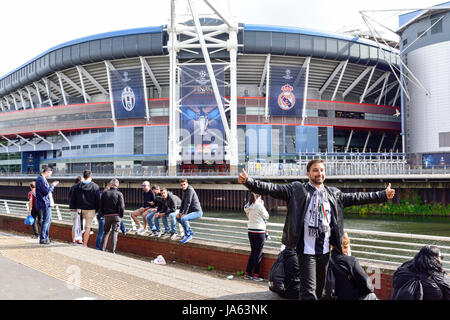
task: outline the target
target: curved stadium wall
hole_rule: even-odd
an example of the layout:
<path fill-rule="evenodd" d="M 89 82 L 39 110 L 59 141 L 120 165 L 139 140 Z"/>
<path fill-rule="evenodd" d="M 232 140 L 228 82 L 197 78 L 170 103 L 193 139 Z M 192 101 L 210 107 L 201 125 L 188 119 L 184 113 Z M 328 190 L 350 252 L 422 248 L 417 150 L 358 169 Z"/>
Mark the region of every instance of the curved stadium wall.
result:
<path fill-rule="evenodd" d="M 144 168 L 153 174 L 166 172 L 168 152 L 169 98 L 169 59 L 167 49 L 168 34 L 163 26 L 106 33 L 74 40 L 52 48 L 4 76 L 0 78 L 0 139 L 0 170 L 4 172 L 33 172 L 45 165 L 50 165 L 63 172 L 79 173 L 85 167 L 97 172 L 109 173 Z M 379 48 L 374 42 L 349 36 L 296 28 L 240 24 L 238 38 L 240 45 L 237 66 L 238 117 L 239 143 L 239 163 L 254 159 L 277 160 L 273 156 L 275 149 L 281 162 L 293 162 L 299 159 L 299 153 L 312 152 L 342 153 L 347 152 L 401 152 L 400 120 L 393 115 L 399 107 L 398 85 L 389 64 L 398 67 L 398 54 L 394 54 L 387 48 Z M 268 53 L 271 66 L 302 66 L 310 56 L 310 67 L 308 80 L 305 123 L 301 126 L 302 118 L 295 116 L 265 116 L 265 90 L 261 85 Z M 117 70 L 148 67 L 145 77 L 149 103 L 149 118 L 117 119 L 116 126 L 112 120 L 107 67 Z M 184 61 L 196 58 L 191 52 L 180 52 L 177 59 Z M 219 52 L 211 55 L 212 59 L 227 59 L 227 52 Z M 229 81 L 229 74 L 225 72 L 225 81 Z"/>

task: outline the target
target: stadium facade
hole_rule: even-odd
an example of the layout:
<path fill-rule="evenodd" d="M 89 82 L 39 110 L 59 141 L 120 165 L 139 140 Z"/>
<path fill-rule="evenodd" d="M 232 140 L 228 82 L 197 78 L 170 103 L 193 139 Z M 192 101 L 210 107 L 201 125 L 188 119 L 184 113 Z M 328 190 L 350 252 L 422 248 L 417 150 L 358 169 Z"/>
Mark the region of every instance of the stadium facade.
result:
<path fill-rule="evenodd" d="M 318 152 L 339 155 L 361 153 L 371 156 L 392 152 L 403 153 L 400 110 L 401 89 L 397 80 L 400 76 L 399 52 L 389 47 L 381 47 L 373 41 L 348 35 L 299 28 L 239 23 L 235 33 L 235 65 L 226 65 L 230 60 L 230 50 L 216 50 L 209 48 L 209 56 L 217 88 L 211 86 L 212 74 L 202 69 L 205 65 L 199 46 L 174 50 L 175 39 L 180 43 L 186 40 L 195 24 L 194 20 L 183 24 L 189 31 L 178 31 L 168 26 L 161 26 L 110 32 L 71 41 L 52 48 L 0 78 L 0 171 L 5 172 L 33 173 L 50 164 L 59 173 L 79 173 L 87 167 L 95 172 L 122 174 L 126 172 L 164 174 L 175 164 L 178 172 L 189 170 L 223 172 L 233 171 L 233 160 L 240 165 L 252 160 L 285 163 L 296 162 L 302 154 Z M 230 48 L 228 33 L 221 31 L 227 25 L 218 19 L 199 19 L 207 44 L 226 42 Z M 234 159 L 225 138 L 228 121 L 238 154 Z M 175 150 L 170 140 L 175 138 L 182 147 Z M 225 108 L 217 108 L 217 92 Z M 215 129 L 216 135 L 206 136 L 206 129 Z M 170 97 L 179 101 L 179 108 L 170 102 Z M 173 124 L 183 131 L 170 131 Z"/>
<path fill-rule="evenodd" d="M 412 164 L 421 165 L 425 168 L 436 166 L 448 166 L 450 162 L 450 76 L 450 1 L 424 10 L 419 10 L 399 16 L 400 47 L 402 59 L 409 70 L 405 70 L 406 77 L 402 78 L 406 85 L 409 97 L 404 92 L 402 96 L 404 108 L 405 147 Z M 420 85 L 413 79 L 412 74 L 420 81 Z"/>

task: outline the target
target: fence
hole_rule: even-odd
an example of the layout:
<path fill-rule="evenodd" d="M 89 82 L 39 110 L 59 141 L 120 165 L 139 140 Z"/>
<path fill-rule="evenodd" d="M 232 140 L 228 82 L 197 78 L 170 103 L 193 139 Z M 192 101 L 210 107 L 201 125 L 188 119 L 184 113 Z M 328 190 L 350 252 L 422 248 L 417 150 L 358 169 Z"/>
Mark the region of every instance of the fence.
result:
<path fill-rule="evenodd" d="M 439 247 L 444 257 L 444 268 L 450 273 L 450 237 L 424 235 L 363 230 L 345 229 L 351 240 L 351 254 L 361 260 L 369 262 L 386 264 L 394 266 L 398 266 L 402 263 L 413 258 L 420 248 L 426 245 L 435 245 Z M 210 242 L 217 242 L 240 246 L 249 246 L 247 231 L 247 221 L 221 218 L 204 217 L 190 222 L 195 232 L 195 239 L 204 240 Z M 10 215 L 26 218 L 28 201 L 0 200 L 0 215 Z M 283 230 L 283 224 L 277 223 L 267 223 L 270 238 L 265 244 L 265 248 L 280 250 Z M 71 214 L 67 205 L 56 204 L 52 211 L 52 219 L 72 223 Z M 131 211 L 127 210 L 123 220 L 126 227 L 131 230 L 136 230 L 136 227 L 130 216 Z M 94 229 L 99 225 L 94 218 Z"/>

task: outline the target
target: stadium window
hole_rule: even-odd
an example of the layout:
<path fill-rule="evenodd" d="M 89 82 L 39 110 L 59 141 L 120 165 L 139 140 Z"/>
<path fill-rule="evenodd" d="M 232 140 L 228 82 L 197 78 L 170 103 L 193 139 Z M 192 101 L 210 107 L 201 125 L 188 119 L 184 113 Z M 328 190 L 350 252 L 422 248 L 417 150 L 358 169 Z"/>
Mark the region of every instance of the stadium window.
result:
<path fill-rule="evenodd" d="M 97 131 L 100 133 L 106 132 L 106 128 L 101 128 Z"/>
<path fill-rule="evenodd" d="M 106 144 L 99 144 L 99 146 L 98 144 L 99 148 L 106 148 Z"/>
<path fill-rule="evenodd" d="M 88 149 L 89 147 L 89 145 L 83 145 L 83 149 Z"/>
<path fill-rule="evenodd" d="M 427 33 L 424 31 L 419 32 L 417 34 L 417 38 L 420 38 L 426 36 Z"/>
<path fill-rule="evenodd" d="M 98 131 L 98 129 L 91 129 L 91 133 L 97 133 Z"/>
<path fill-rule="evenodd" d="M 114 132 L 114 128 L 107 128 L 107 132 Z"/>
<path fill-rule="evenodd" d="M 98 144 L 93 144 L 92 143 L 91 148 L 98 148 Z"/>
<path fill-rule="evenodd" d="M 114 148 L 114 144 L 107 144 L 107 148 Z"/>
<path fill-rule="evenodd" d="M 442 23 L 442 19 L 440 20 L 438 19 L 440 18 L 433 18 L 435 19 L 431 19 L 431 25 L 435 24 L 431 29 L 431 34 L 441 33 L 443 30 Z M 439 20 L 439 22 L 437 22 L 438 20 Z"/>

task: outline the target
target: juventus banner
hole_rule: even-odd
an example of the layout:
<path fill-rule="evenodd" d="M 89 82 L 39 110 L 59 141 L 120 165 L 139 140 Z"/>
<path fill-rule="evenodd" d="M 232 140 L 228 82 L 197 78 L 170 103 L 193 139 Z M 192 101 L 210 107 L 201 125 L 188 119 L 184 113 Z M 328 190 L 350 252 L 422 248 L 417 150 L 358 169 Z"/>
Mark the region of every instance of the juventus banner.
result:
<path fill-rule="evenodd" d="M 183 65 L 181 68 L 181 108 L 182 112 L 181 127 L 186 133 L 183 137 L 183 160 L 188 161 L 193 158 L 196 160 L 205 160 L 212 159 L 217 162 L 223 160 L 224 136 L 224 130 L 218 107 L 213 90 L 208 72 L 205 65 Z M 224 66 L 214 66 L 213 68 L 223 105 L 224 103 L 225 74 Z"/>
<path fill-rule="evenodd" d="M 293 116 L 302 117 L 303 103 L 306 75 L 306 68 L 291 66 L 270 66 L 270 101 L 269 105 L 271 115 L 284 116 Z"/>
<path fill-rule="evenodd" d="M 145 105 L 145 98 L 143 85 L 141 68 L 129 68 L 115 71 L 110 70 L 112 91 L 113 93 L 115 117 L 118 119 L 137 118 L 141 118 L 146 116 Z"/>

